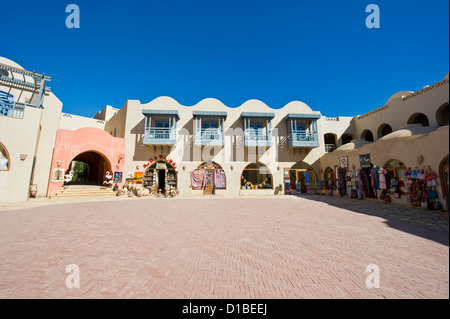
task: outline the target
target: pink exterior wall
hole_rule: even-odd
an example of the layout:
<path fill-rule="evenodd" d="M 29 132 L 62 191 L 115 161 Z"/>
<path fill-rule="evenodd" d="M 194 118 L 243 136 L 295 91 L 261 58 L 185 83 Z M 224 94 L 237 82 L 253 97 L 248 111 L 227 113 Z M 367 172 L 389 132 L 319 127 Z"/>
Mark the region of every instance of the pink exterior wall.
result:
<path fill-rule="evenodd" d="M 91 151 L 100 154 L 108 161 L 111 166 L 111 176 L 115 172 L 123 172 L 123 180 L 125 177 L 124 171 L 125 165 L 125 139 L 114 137 L 102 129 L 88 127 L 72 131 L 62 129 L 58 129 L 57 133 L 50 174 L 49 185 L 47 195 L 57 193 L 65 183 L 63 182 L 53 182 L 52 179 L 54 168 L 61 168 L 65 171 L 68 169 L 71 162 L 76 156 L 82 153 Z M 56 165 L 61 160 L 61 166 Z M 124 183 L 120 183 L 119 187 Z M 120 157 L 121 159 L 119 164 Z"/>

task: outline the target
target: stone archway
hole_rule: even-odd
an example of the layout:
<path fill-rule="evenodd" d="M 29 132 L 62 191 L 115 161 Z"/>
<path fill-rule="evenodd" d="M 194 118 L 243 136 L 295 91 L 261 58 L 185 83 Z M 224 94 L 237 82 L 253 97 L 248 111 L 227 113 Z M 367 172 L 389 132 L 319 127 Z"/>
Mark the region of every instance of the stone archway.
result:
<path fill-rule="evenodd" d="M 72 176 L 70 181 L 66 181 L 64 185 L 103 185 L 111 179 L 106 177 L 108 173 L 112 175 L 111 164 L 106 156 L 96 151 L 86 151 L 75 156 L 72 160 L 66 173 Z"/>

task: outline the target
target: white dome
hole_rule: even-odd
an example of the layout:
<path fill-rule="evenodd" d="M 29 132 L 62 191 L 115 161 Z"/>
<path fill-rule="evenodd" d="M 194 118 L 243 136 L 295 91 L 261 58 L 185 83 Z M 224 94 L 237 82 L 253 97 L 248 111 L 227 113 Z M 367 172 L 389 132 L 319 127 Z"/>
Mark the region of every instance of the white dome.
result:
<path fill-rule="evenodd" d="M 6 65 L 17 68 L 24 70 L 24 68 L 15 62 L 6 58 L 0 56 L 0 63 Z"/>

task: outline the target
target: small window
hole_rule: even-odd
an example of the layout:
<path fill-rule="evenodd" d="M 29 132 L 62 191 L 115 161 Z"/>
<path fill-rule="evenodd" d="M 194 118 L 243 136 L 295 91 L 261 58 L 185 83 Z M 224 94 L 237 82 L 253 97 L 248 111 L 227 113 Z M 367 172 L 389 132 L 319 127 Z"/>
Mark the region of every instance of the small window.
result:
<path fill-rule="evenodd" d="M 5 147 L 0 142 L 0 171 L 8 171 L 10 167 L 10 160 L 9 155 Z"/>

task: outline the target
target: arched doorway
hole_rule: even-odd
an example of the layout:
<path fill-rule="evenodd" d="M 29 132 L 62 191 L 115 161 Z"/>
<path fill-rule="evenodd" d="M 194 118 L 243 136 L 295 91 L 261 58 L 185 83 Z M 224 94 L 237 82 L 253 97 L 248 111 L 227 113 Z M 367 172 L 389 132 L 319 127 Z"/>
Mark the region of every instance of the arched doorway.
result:
<path fill-rule="evenodd" d="M 259 162 L 255 162 L 249 164 L 243 171 L 241 175 L 241 189 L 252 189 L 256 190 L 267 189 L 272 189 L 273 185 L 273 178 L 269 168 L 266 165 Z"/>
<path fill-rule="evenodd" d="M 348 144 L 349 143 L 353 140 L 353 136 L 350 134 L 343 134 L 342 137 L 342 145 Z"/>
<path fill-rule="evenodd" d="M 361 136 L 361 138 L 367 141 L 372 142 L 374 141 L 374 137 L 372 131 L 365 129 L 367 130 L 364 130 Z"/>
<path fill-rule="evenodd" d="M 337 146 L 337 137 L 335 134 L 331 133 L 328 133 L 324 135 L 325 151 L 326 152 L 331 152 L 335 150 Z"/>
<path fill-rule="evenodd" d="M 295 189 L 297 193 L 309 193 L 312 189 L 316 189 L 317 181 L 317 177 L 315 172 L 313 168 L 308 164 L 302 161 L 297 163 L 290 168 L 289 174 L 290 176 L 291 190 Z"/>
<path fill-rule="evenodd" d="M 425 114 L 421 113 L 415 113 L 409 118 L 407 124 L 420 124 L 423 126 L 429 126 L 429 122 L 428 118 Z"/>
<path fill-rule="evenodd" d="M 334 190 L 335 188 L 335 174 L 334 170 L 330 167 L 327 167 L 324 172 L 324 180 L 326 183 L 326 188 L 329 190 Z"/>
<path fill-rule="evenodd" d="M 156 192 L 161 191 L 159 192 L 164 193 L 166 187 L 171 188 L 177 189 L 177 174 L 175 168 L 172 163 L 164 160 L 160 160 L 154 162 L 147 167 L 144 172 L 142 180 L 143 186 L 149 189 L 152 189 Z"/>
<path fill-rule="evenodd" d="M 439 108 L 436 113 L 436 117 L 437 125 L 440 126 L 448 125 L 449 123 L 449 103 L 447 102 L 442 105 Z"/>
<path fill-rule="evenodd" d="M 204 182 L 205 187 L 203 189 L 205 195 L 211 195 L 215 194 L 215 190 L 226 189 L 226 177 L 225 172 L 220 165 L 215 162 L 211 161 L 206 161 L 208 162 L 204 162 L 197 167 L 196 171 L 201 170 L 203 171 L 203 175 L 205 179 L 205 184 Z"/>
<path fill-rule="evenodd" d="M 0 171 L 8 171 L 10 168 L 10 159 L 9 154 L 7 150 L 3 145 L 4 144 L 0 143 Z"/>
<path fill-rule="evenodd" d="M 393 132 L 392 127 L 388 124 L 385 123 L 380 126 L 378 130 L 378 137 L 379 139 Z"/>
<path fill-rule="evenodd" d="M 110 161 L 103 155 L 94 151 L 88 151 L 77 155 L 72 160 L 66 173 L 66 175 L 70 175 L 70 177 L 66 178 L 64 185 L 104 185 L 104 182 L 111 181 L 106 176 L 108 172 L 112 174 Z"/>

